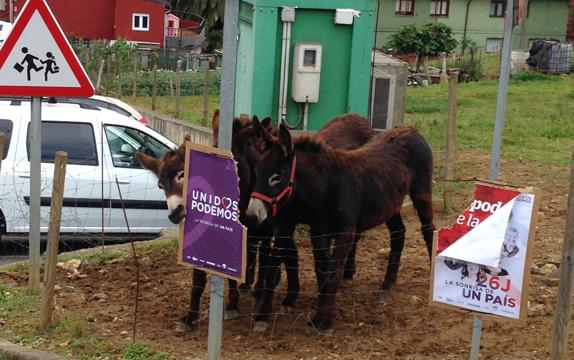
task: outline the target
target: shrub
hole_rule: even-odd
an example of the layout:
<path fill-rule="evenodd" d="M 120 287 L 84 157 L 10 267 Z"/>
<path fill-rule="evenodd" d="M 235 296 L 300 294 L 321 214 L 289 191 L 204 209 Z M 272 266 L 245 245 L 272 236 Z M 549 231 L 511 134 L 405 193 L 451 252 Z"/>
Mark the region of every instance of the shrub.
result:
<path fill-rule="evenodd" d="M 559 79 L 556 76 L 546 75 L 542 73 L 533 71 L 527 71 L 529 70 L 525 71 L 522 71 L 518 72 L 513 75 L 512 76 L 512 80 L 517 82 L 536 81 L 555 81 Z"/>

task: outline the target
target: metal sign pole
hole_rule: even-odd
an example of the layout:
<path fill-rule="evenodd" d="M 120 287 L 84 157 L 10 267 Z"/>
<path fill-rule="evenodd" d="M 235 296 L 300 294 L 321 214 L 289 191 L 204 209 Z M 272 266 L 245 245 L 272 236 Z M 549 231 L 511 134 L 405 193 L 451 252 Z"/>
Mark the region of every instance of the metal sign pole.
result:
<path fill-rule="evenodd" d="M 223 46 L 223 61 L 220 100 L 220 123 L 218 144 L 220 148 L 227 150 L 231 150 L 232 129 L 234 106 L 236 63 L 236 57 L 238 34 L 238 26 L 239 0 L 226 0 L 225 4 L 224 23 Z M 211 278 L 211 286 L 209 320 L 208 341 L 208 359 L 213 360 L 217 360 L 221 358 L 221 348 L 223 320 L 224 294 L 224 283 L 222 277 L 213 275 Z"/>
<path fill-rule="evenodd" d="M 31 97 L 31 104 L 30 141 L 30 216 L 29 239 L 29 287 L 35 290 L 40 289 L 40 208 L 41 186 L 41 105 L 42 97 Z"/>
<path fill-rule="evenodd" d="M 512 47 L 513 16 L 514 0 L 507 0 L 506 9 L 506 13 L 504 29 L 504 35 L 502 51 L 501 68 L 499 76 L 499 85 L 496 112 L 495 125 L 493 137 L 492 152 L 490 172 L 490 179 L 497 180 L 498 176 L 498 170 L 500 159 L 500 154 L 502 138 L 504 126 L 504 121 L 510 69 L 510 62 Z M 481 316 L 476 315 L 473 322 L 472 338 L 470 360 L 477 360 L 479 355 L 480 341 L 482 322 Z"/>
<path fill-rule="evenodd" d="M 513 14 L 514 0 L 507 0 L 503 46 L 502 51 L 501 68 L 499 76 L 499 85 L 496 112 L 495 125 L 492 148 L 492 154 L 490 172 L 490 179 L 496 180 L 498 176 L 498 170 L 500 159 L 500 154 L 502 138 L 504 127 L 504 121 L 510 69 L 510 62 L 512 46 Z"/>

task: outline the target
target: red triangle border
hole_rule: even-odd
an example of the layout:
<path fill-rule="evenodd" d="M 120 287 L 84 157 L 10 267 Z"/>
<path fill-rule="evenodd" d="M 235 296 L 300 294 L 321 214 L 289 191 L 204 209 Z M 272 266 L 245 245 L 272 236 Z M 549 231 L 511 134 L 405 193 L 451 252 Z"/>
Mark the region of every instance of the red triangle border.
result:
<path fill-rule="evenodd" d="M 0 85 L 0 95 L 35 96 L 66 96 L 89 97 L 94 95 L 94 89 L 92 84 L 58 24 L 53 14 L 44 0 L 29 0 L 25 5 L 16 21 L 13 29 L 0 50 L 0 70 L 6 61 L 30 20 L 34 13 L 38 11 L 63 55 L 80 86 L 76 87 L 32 86 L 20 86 Z"/>

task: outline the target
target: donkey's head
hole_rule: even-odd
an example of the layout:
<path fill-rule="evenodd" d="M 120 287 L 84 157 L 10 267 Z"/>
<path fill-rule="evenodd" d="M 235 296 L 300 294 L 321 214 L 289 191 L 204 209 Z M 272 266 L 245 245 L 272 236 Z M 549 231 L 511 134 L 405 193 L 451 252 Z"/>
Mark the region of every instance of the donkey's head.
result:
<path fill-rule="evenodd" d="M 255 146 L 259 153 L 259 158 L 257 164 L 255 164 L 255 172 L 256 176 L 248 207 L 246 211 L 247 216 L 256 219 L 257 223 L 261 223 L 268 218 L 276 216 L 278 212 L 289 200 L 292 195 L 297 161 L 293 149 L 293 144 L 291 136 L 287 128 L 281 123 L 279 130 L 279 135 L 275 137 L 256 120 L 253 124 L 258 142 Z"/>
<path fill-rule="evenodd" d="M 165 192 L 169 213 L 169 217 L 170 221 L 176 224 L 180 223 L 185 216 L 185 211 L 182 204 L 182 199 L 184 180 L 185 152 L 186 142 L 191 141 L 190 135 L 186 135 L 184 141 L 177 150 L 167 151 L 160 161 L 152 157 L 139 152 L 136 153 L 135 156 L 143 167 L 153 172 L 158 179 L 158 186 Z"/>

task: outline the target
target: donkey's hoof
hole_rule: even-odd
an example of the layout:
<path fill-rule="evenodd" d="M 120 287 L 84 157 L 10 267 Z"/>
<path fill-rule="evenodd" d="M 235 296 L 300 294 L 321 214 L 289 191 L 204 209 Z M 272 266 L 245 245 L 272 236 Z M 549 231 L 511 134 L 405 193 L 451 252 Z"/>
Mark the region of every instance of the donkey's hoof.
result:
<path fill-rule="evenodd" d="M 175 329 L 175 332 L 178 333 L 186 333 L 191 331 L 195 328 L 194 327 L 193 323 L 188 323 L 181 321 L 179 321 Z"/>
<path fill-rule="evenodd" d="M 268 322 L 264 321 L 255 321 L 253 329 L 256 332 L 265 332 L 267 329 L 269 325 L 268 326 Z"/>
<path fill-rule="evenodd" d="M 384 298 L 385 297 L 389 296 L 391 292 L 391 289 L 389 288 L 382 288 L 380 291 L 380 297 Z"/>
<path fill-rule="evenodd" d="M 310 335 L 315 335 L 327 337 L 331 336 L 333 332 L 333 329 L 331 328 L 323 330 L 318 328 L 315 326 L 311 324 L 307 324 L 306 329 L 306 333 Z"/>
<path fill-rule="evenodd" d="M 244 295 L 248 294 L 251 290 L 251 285 L 246 284 L 242 284 L 238 286 L 238 291 L 239 289 L 240 294 Z"/>
<path fill-rule="evenodd" d="M 252 299 L 252 303 L 254 307 L 259 307 L 261 306 L 263 302 L 263 298 L 261 297 L 253 297 Z"/>
<path fill-rule="evenodd" d="M 280 314 L 285 315 L 289 315 L 294 313 L 294 307 L 285 305 L 281 305 L 279 312 Z"/>
<path fill-rule="evenodd" d="M 224 313 L 224 320 L 232 320 L 238 318 L 240 314 L 239 311 L 240 310 L 225 310 Z"/>

